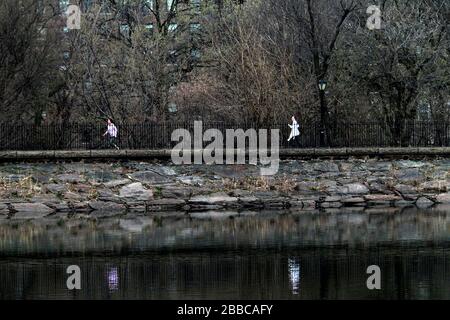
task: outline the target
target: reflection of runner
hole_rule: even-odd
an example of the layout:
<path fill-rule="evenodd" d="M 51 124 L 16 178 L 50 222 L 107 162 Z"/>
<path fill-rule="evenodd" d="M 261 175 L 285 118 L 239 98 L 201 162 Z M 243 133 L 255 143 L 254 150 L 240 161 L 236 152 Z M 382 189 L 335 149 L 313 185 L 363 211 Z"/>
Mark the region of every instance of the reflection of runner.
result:
<path fill-rule="evenodd" d="M 288 139 L 288 143 L 292 138 L 298 147 L 299 146 L 300 140 L 300 138 L 296 139 L 296 137 L 300 135 L 299 130 L 299 126 L 294 116 L 292 116 L 292 126 L 290 123 L 289 126 L 291 128 L 291 132 L 289 137 Z"/>
<path fill-rule="evenodd" d="M 116 143 L 118 131 L 117 127 L 112 122 L 109 118 L 107 121 L 107 131 L 102 135 L 104 136 L 108 135 L 108 139 L 109 147 L 113 147 L 112 146 L 119 150 L 119 148 Z"/>

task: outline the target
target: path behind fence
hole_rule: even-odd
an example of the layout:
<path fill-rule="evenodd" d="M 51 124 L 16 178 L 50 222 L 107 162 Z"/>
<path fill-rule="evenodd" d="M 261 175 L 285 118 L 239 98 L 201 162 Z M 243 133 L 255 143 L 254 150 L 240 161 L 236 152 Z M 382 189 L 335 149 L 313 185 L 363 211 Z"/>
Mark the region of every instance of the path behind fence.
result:
<path fill-rule="evenodd" d="M 300 124 L 300 141 L 299 145 L 286 142 L 290 132 L 289 123 L 273 124 L 269 127 L 260 127 L 250 124 L 215 122 L 203 122 L 203 131 L 210 129 L 218 129 L 224 134 L 224 143 L 226 129 L 269 129 L 280 129 L 280 148 L 287 148 L 291 147 L 310 148 L 331 147 L 335 148 L 382 147 L 429 147 L 450 146 L 450 123 L 426 122 L 405 122 L 394 128 L 382 123 L 344 123 L 328 128 L 325 143 L 321 146 L 320 139 L 320 127 L 319 123 Z M 106 138 L 102 135 L 106 130 L 105 124 L 72 124 L 32 125 L 4 123 L 0 125 L 0 150 L 92 150 L 108 148 Z M 119 130 L 118 143 L 121 149 L 136 150 L 140 149 L 153 150 L 173 148 L 178 142 L 170 140 L 174 129 L 186 129 L 193 135 L 194 122 L 184 123 L 169 122 L 165 123 L 148 123 L 137 124 L 116 124 Z M 210 142 L 204 142 L 205 147 Z"/>

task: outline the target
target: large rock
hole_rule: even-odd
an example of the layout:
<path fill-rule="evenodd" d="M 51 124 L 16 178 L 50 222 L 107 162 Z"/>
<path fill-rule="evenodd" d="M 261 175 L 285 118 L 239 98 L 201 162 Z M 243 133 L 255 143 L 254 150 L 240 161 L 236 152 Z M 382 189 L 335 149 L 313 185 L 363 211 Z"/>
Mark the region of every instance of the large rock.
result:
<path fill-rule="evenodd" d="M 28 219 L 41 218 L 46 216 L 54 212 L 55 210 L 41 203 L 14 203 L 16 204 L 12 204 L 13 210 L 17 212 L 14 214 L 14 218 L 24 218 Z"/>
<path fill-rule="evenodd" d="M 43 204 L 52 203 L 58 203 L 61 201 L 56 195 L 52 194 L 39 194 L 34 196 L 33 196 L 30 201 L 34 203 L 45 203 Z"/>
<path fill-rule="evenodd" d="M 131 182 L 129 179 L 118 179 L 120 180 L 115 180 L 109 181 L 103 184 L 105 188 L 114 188 L 125 185 Z"/>
<path fill-rule="evenodd" d="M 416 206 L 420 208 L 427 208 L 433 205 L 435 203 L 429 199 L 425 197 L 420 197 L 416 202 Z"/>
<path fill-rule="evenodd" d="M 7 205 L 3 203 L 0 203 L 0 216 L 4 215 L 8 215 L 9 213 L 9 209 Z"/>
<path fill-rule="evenodd" d="M 82 176 L 77 174 L 61 174 L 57 176 L 57 180 L 64 183 L 78 183 L 85 182 L 86 179 Z"/>
<path fill-rule="evenodd" d="M 98 182 L 103 183 L 107 183 L 112 181 L 116 181 L 120 179 L 120 175 L 117 174 L 109 171 L 89 171 L 85 173 L 85 175 L 89 180 Z"/>
<path fill-rule="evenodd" d="M 27 178 L 27 176 L 23 174 L 7 174 L 0 173 L 0 178 L 5 181 L 10 182 L 18 182 L 26 178 Z"/>
<path fill-rule="evenodd" d="M 367 169 L 371 171 L 379 171 L 384 172 L 392 170 L 393 165 L 389 162 L 370 162 L 366 164 Z"/>
<path fill-rule="evenodd" d="M 447 191 L 447 187 L 448 183 L 446 180 L 435 180 L 433 181 L 427 181 L 420 184 L 419 189 L 425 191 L 434 191 L 443 192 Z"/>
<path fill-rule="evenodd" d="M 423 179 L 423 177 L 418 168 L 409 168 L 405 169 L 397 170 L 395 172 L 395 176 L 400 182 L 404 182 L 419 181 Z"/>
<path fill-rule="evenodd" d="M 98 201 L 92 201 L 88 203 L 90 208 L 94 209 L 92 210 L 103 211 L 122 211 L 126 210 L 126 209 L 125 205 L 117 203 L 112 202 Z"/>
<path fill-rule="evenodd" d="M 244 164 L 246 165 L 240 164 L 233 165 L 223 165 L 207 166 L 208 171 L 209 175 L 215 175 L 219 177 L 226 178 L 238 179 L 243 178 L 249 176 L 259 176 L 260 171 L 258 167 L 254 165 Z"/>
<path fill-rule="evenodd" d="M 394 186 L 394 189 L 402 194 L 416 194 L 417 192 L 417 188 L 411 185 L 402 184 L 398 184 Z"/>
<path fill-rule="evenodd" d="M 314 181 L 299 181 L 298 183 L 297 181 L 295 188 L 293 188 L 297 191 L 311 191 L 318 190 L 320 186 L 318 182 Z"/>
<path fill-rule="evenodd" d="M 369 189 L 364 185 L 360 183 L 351 183 L 340 187 L 338 187 L 338 192 L 344 194 L 365 194 L 369 193 Z"/>
<path fill-rule="evenodd" d="M 143 171 L 139 172 L 136 172 L 130 175 L 131 180 L 136 180 L 142 183 L 144 183 L 150 185 L 161 185 L 168 184 L 173 182 L 173 180 L 169 177 L 160 173 L 152 171 Z"/>
<path fill-rule="evenodd" d="M 382 183 L 373 182 L 375 183 L 370 183 L 369 187 L 370 191 L 370 192 L 377 193 L 385 194 L 386 193 L 390 193 L 390 192 L 386 186 L 385 184 L 380 184 Z"/>
<path fill-rule="evenodd" d="M 196 176 L 180 176 L 176 179 L 184 184 L 197 186 L 201 186 L 204 184 L 204 180 L 202 177 Z"/>
<path fill-rule="evenodd" d="M 192 190 L 188 187 L 184 187 L 166 186 L 168 187 L 163 187 L 160 192 L 160 196 L 164 198 L 182 198 L 186 199 L 190 197 L 192 193 Z"/>
<path fill-rule="evenodd" d="M 81 201 L 85 199 L 85 197 L 84 197 L 78 193 L 69 191 L 64 193 L 63 197 L 65 200 L 73 202 L 74 201 Z"/>
<path fill-rule="evenodd" d="M 148 203 L 148 210 L 151 211 L 164 211 L 181 210 L 186 205 L 186 201 L 185 201 L 181 199 L 167 198 L 169 199 L 163 199 L 153 200 L 149 202 Z"/>
<path fill-rule="evenodd" d="M 446 204 L 450 204 L 450 192 L 446 192 L 448 193 L 443 193 L 438 195 L 436 198 L 436 202 Z"/>
<path fill-rule="evenodd" d="M 221 193 L 218 193 L 207 195 L 193 196 L 189 201 L 189 203 L 196 204 L 205 204 L 209 205 L 222 204 L 236 203 L 239 199 L 236 197 L 232 197 L 228 195 L 225 193 L 219 192 Z"/>
<path fill-rule="evenodd" d="M 46 186 L 45 184 L 45 189 L 50 192 L 52 193 L 59 194 L 65 192 L 66 190 L 67 189 L 65 185 L 59 184 L 47 184 Z"/>
<path fill-rule="evenodd" d="M 356 205 L 365 203 L 365 199 L 361 197 L 351 197 L 349 198 L 345 198 L 341 200 L 342 203 L 346 205 Z"/>
<path fill-rule="evenodd" d="M 337 164 L 333 162 L 325 161 L 322 162 L 314 163 L 313 168 L 315 171 L 324 172 L 339 172 L 339 168 Z"/>
<path fill-rule="evenodd" d="M 375 203 L 382 202 L 397 201 L 402 200 L 402 198 L 396 195 L 390 195 L 376 194 L 373 194 L 369 195 L 365 195 L 364 198 L 366 201 L 373 202 L 377 202 Z"/>
<path fill-rule="evenodd" d="M 425 166 L 427 164 L 425 163 L 420 161 L 404 160 L 400 160 L 402 161 L 398 161 L 395 163 L 397 167 L 401 169 L 414 168 L 420 168 Z"/>
<path fill-rule="evenodd" d="M 325 202 L 340 202 L 342 199 L 342 197 L 340 196 L 328 196 L 322 201 Z"/>
<path fill-rule="evenodd" d="M 138 182 L 137 182 L 125 186 L 120 189 L 120 197 L 125 198 L 129 198 L 138 200 L 143 201 L 147 201 L 153 198 L 153 194 L 152 190 L 149 190 L 144 187 L 142 183 Z"/>
<path fill-rule="evenodd" d="M 177 173 L 174 169 L 174 168 L 167 166 L 153 166 L 151 170 L 164 176 L 172 176 L 177 175 Z"/>

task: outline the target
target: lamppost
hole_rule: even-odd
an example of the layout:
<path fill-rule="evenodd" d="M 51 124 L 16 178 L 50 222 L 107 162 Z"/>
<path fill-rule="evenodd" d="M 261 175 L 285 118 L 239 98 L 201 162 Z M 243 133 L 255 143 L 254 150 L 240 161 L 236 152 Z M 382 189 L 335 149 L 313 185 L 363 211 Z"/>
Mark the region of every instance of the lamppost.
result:
<path fill-rule="evenodd" d="M 320 146 L 323 147 L 325 146 L 325 135 L 327 118 L 327 114 L 325 96 L 325 91 L 327 84 L 326 80 L 321 79 L 318 83 L 319 90 L 320 104 L 321 121 L 320 136 Z"/>

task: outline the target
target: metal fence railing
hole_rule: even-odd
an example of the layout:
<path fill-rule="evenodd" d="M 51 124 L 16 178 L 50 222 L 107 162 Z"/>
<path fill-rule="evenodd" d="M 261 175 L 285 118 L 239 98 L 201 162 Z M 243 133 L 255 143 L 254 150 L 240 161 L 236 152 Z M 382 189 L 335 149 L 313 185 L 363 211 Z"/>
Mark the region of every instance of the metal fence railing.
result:
<path fill-rule="evenodd" d="M 226 129 L 269 129 L 280 129 L 280 148 L 293 147 L 309 148 L 330 147 L 421 147 L 450 146 L 450 123 L 409 121 L 393 127 L 383 123 L 342 123 L 327 127 L 325 138 L 325 143 L 321 145 L 321 127 L 319 123 L 310 123 L 300 124 L 300 144 L 287 143 L 287 139 L 290 133 L 290 129 L 287 123 L 270 125 L 265 127 L 259 127 L 252 124 L 213 122 L 203 122 L 202 126 L 203 132 L 213 128 L 222 131 L 224 143 L 226 139 Z M 41 125 L 0 123 L 0 150 L 87 150 L 108 148 L 107 139 L 102 135 L 106 130 L 105 124 L 63 124 Z M 188 122 L 184 123 L 178 122 L 149 123 L 133 124 L 122 123 L 117 125 L 119 132 L 117 144 L 123 149 L 162 149 L 174 147 L 179 141 L 171 141 L 172 132 L 177 129 L 187 129 L 193 136 L 194 130 L 194 122 Z M 210 142 L 204 142 L 205 147 Z"/>

